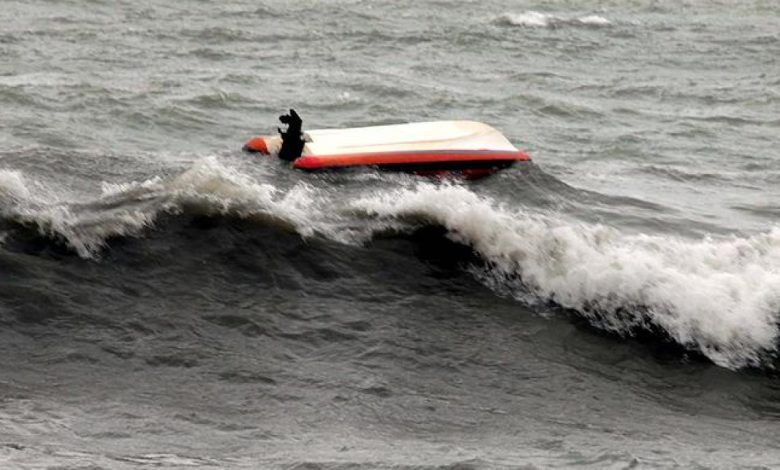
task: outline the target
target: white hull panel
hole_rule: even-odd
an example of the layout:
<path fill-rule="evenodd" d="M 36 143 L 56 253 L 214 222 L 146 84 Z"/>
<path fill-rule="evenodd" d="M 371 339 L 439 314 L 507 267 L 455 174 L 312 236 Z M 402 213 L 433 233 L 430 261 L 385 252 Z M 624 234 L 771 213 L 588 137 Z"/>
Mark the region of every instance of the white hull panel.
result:
<path fill-rule="evenodd" d="M 498 130 L 485 124 L 472 121 L 440 121 L 355 128 L 310 130 L 306 132 L 307 141 L 302 154 L 319 156 L 356 154 L 380 152 L 397 152 L 443 150 L 477 150 L 518 151 Z"/>

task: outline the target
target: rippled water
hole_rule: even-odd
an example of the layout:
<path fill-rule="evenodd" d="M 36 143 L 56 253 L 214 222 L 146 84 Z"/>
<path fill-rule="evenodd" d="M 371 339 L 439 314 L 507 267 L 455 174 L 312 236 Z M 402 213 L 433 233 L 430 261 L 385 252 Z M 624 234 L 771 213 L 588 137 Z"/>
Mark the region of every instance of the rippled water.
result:
<path fill-rule="evenodd" d="M 611 2 L 405 1 L 200 2 L 3 1 L 0 11 L 0 273 L 0 461 L 8 468 L 552 468 L 774 468 L 780 459 L 776 437 L 780 399 L 776 376 L 780 302 L 779 164 L 780 98 L 780 9 L 774 2 L 648 1 Z M 477 182 L 439 181 L 369 170 L 334 173 L 298 173 L 280 161 L 240 153 L 246 138 L 274 130 L 278 115 L 294 106 L 309 129 L 444 119 L 472 119 L 495 125 L 535 160 Z"/>

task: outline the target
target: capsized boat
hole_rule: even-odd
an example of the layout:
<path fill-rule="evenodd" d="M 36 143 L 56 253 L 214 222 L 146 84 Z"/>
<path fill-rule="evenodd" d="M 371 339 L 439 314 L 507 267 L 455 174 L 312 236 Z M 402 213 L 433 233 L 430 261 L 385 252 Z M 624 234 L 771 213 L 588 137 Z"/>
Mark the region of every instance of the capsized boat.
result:
<path fill-rule="evenodd" d="M 530 157 L 516 147 L 500 132 L 486 124 L 472 121 L 438 121 L 355 128 L 308 130 L 303 135 L 304 144 L 300 157 L 293 160 L 293 166 L 298 169 L 311 171 L 358 167 L 375 167 L 380 169 L 409 172 L 425 175 L 442 175 L 455 174 L 470 178 L 482 177 L 508 167 L 519 161 L 529 161 Z M 243 146 L 246 151 L 270 155 L 278 155 L 283 146 L 282 136 L 264 136 L 251 139 Z"/>

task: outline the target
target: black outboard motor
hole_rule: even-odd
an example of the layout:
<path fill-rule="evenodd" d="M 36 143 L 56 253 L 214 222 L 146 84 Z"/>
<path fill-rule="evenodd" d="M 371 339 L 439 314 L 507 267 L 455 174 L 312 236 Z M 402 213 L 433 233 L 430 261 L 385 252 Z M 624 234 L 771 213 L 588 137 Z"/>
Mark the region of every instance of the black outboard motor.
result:
<path fill-rule="evenodd" d="M 285 132 L 281 128 L 277 128 L 282 138 L 282 145 L 278 155 L 282 159 L 288 161 L 293 161 L 301 156 L 305 142 L 303 138 L 302 127 L 302 120 L 295 110 L 290 109 L 289 114 L 280 116 L 279 119 L 283 124 L 287 124 L 288 128 Z"/>

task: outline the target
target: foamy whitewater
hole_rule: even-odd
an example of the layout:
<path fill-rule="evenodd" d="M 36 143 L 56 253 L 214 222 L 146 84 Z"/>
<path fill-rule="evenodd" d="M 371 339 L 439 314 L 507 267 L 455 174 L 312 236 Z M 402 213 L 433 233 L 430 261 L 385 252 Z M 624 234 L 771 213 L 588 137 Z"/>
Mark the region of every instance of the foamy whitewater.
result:
<path fill-rule="evenodd" d="M 774 468 L 780 457 L 777 435 L 780 406 L 777 379 L 780 302 L 780 160 L 778 153 L 780 10 L 772 3 L 685 1 L 578 2 L 436 1 L 399 2 L 321 1 L 87 3 L 7 0 L 0 9 L 0 318 L 0 468 L 394 468 Z M 431 179 L 370 169 L 306 173 L 272 157 L 244 154 L 240 146 L 252 136 L 275 132 L 277 116 L 292 107 L 303 116 L 305 129 L 464 119 L 490 123 L 534 159 L 481 180 Z"/>
<path fill-rule="evenodd" d="M 536 11 L 527 11 L 522 13 L 504 13 L 496 18 L 496 23 L 502 25 L 532 27 L 540 27 L 544 28 L 551 27 L 576 26 L 580 26 L 603 27 L 611 24 L 610 20 L 598 15 L 589 15 L 576 18 L 566 18 Z"/>

